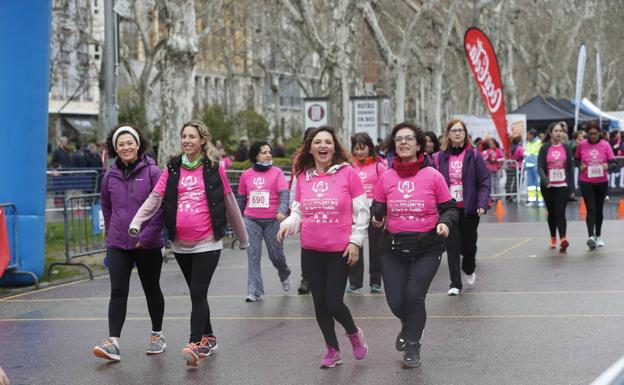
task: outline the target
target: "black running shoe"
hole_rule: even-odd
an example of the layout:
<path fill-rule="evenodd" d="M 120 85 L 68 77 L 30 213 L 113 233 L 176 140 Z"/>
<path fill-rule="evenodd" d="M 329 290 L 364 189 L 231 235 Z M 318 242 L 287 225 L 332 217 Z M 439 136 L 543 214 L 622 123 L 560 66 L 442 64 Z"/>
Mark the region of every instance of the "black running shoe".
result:
<path fill-rule="evenodd" d="M 411 342 L 407 341 L 405 346 L 405 350 L 403 354 L 403 367 L 415 368 L 421 365 L 420 358 L 420 342 Z"/>
<path fill-rule="evenodd" d="M 310 290 L 308 281 L 306 279 L 302 278 L 300 285 L 298 289 L 298 294 L 302 295 L 309 294 Z"/>

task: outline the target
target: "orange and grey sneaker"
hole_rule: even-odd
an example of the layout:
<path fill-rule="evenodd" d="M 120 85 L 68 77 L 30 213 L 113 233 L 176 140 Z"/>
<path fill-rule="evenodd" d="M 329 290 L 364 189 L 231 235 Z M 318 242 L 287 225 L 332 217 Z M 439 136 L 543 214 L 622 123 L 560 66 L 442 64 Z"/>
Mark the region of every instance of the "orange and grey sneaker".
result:
<path fill-rule="evenodd" d="M 150 355 L 162 353 L 166 347 L 166 343 L 163 333 L 158 333 L 152 332 L 150 335 L 150 341 L 147 349 L 146 350 L 146 354 Z"/>
<path fill-rule="evenodd" d="M 551 237 L 550 240 L 550 248 L 552 249 L 556 249 L 557 244 L 557 240 L 556 237 Z"/>
<path fill-rule="evenodd" d="M 120 349 L 117 341 L 112 338 L 108 338 L 100 345 L 93 348 L 93 352 L 95 356 L 105 359 L 113 361 L 120 361 Z"/>
<path fill-rule="evenodd" d="M 199 357 L 199 347 L 196 343 L 190 342 L 186 347 L 182 349 L 182 353 L 187 366 L 198 366 Z"/>
<path fill-rule="evenodd" d="M 199 357 L 206 357 L 210 355 L 214 351 L 218 348 L 216 337 L 213 335 L 204 335 L 198 347 Z"/>
<path fill-rule="evenodd" d="M 561 239 L 560 244 L 560 252 L 566 252 L 566 251 L 569 246 L 569 241 L 565 237 Z"/>

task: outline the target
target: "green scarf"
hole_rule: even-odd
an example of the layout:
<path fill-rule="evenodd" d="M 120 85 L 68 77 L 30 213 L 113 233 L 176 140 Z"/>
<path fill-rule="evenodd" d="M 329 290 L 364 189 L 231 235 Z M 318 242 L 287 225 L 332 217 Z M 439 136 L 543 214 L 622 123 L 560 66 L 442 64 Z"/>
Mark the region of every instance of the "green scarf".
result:
<path fill-rule="evenodd" d="M 199 157 L 193 161 L 191 163 L 188 158 L 186 154 L 182 154 L 182 167 L 188 170 L 193 170 L 199 167 L 203 162 L 204 156 L 202 152 Z"/>

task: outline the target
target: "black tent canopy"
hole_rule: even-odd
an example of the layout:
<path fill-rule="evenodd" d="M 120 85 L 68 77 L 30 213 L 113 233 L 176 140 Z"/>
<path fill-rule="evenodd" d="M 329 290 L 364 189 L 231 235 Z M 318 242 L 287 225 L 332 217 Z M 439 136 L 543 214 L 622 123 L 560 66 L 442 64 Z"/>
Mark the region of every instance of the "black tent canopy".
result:
<path fill-rule="evenodd" d="M 551 122 L 564 121 L 568 127 L 568 134 L 571 134 L 574 127 L 574 105 L 569 101 L 565 99 L 545 98 L 541 96 L 536 96 L 510 113 L 515 114 L 525 114 L 528 128 L 534 128 L 540 130 L 545 130 Z M 592 120 L 599 120 L 596 116 L 581 112 L 579 114 L 579 127 L 583 127 L 586 122 Z"/>

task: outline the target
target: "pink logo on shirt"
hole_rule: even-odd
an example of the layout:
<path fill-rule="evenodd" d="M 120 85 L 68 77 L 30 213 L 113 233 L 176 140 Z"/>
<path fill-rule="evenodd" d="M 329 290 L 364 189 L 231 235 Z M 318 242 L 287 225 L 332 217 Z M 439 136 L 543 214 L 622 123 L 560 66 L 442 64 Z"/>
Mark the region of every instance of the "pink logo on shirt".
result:
<path fill-rule="evenodd" d="M 317 197 L 322 197 L 324 194 L 329 188 L 328 184 L 324 181 L 321 180 L 313 183 L 312 189 L 316 194 L 317 192 Z"/>
<path fill-rule="evenodd" d="M 451 162 L 450 163 L 450 167 L 455 170 L 460 169 L 462 168 L 463 164 L 461 160 L 455 160 Z"/>
<path fill-rule="evenodd" d="M 598 157 L 599 153 L 600 152 L 596 149 L 590 149 L 589 152 L 590 157 L 594 160 L 595 159 Z"/>
<path fill-rule="evenodd" d="M 262 188 L 265 183 L 265 179 L 262 177 L 255 177 L 257 178 L 253 178 L 253 183 L 258 189 Z"/>
<path fill-rule="evenodd" d="M 403 194 L 404 199 L 410 198 L 412 196 L 411 194 L 415 189 L 414 183 L 409 181 L 399 181 L 397 185 L 397 189 Z"/>
<path fill-rule="evenodd" d="M 185 187 L 189 190 L 193 188 L 197 183 L 197 177 L 193 175 L 187 175 L 189 176 L 182 177 L 180 183 L 181 185 Z"/>
<path fill-rule="evenodd" d="M 359 175 L 360 180 L 363 182 L 367 179 L 367 176 L 366 172 L 362 171 L 360 171 L 358 175 Z"/>
<path fill-rule="evenodd" d="M 561 155 L 561 152 L 557 150 L 553 150 L 551 153 L 554 159 L 556 160 L 560 159 Z"/>

